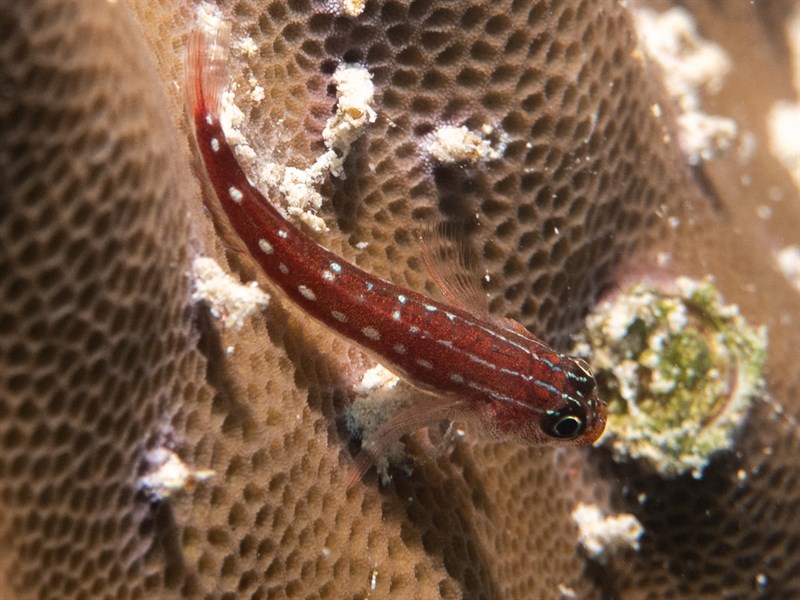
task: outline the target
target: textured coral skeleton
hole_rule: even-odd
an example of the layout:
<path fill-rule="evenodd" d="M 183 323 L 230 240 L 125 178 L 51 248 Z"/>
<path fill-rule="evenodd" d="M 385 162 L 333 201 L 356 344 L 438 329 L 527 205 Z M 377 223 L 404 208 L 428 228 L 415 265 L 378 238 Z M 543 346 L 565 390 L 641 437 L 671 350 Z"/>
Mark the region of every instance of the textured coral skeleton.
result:
<path fill-rule="evenodd" d="M 712 459 L 701 478 L 664 479 L 596 450 L 543 451 L 461 437 L 445 445 L 438 429 L 410 437 L 405 446 L 416 462 L 411 478 L 394 469 L 392 485 L 381 489 L 370 477 L 348 492 L 349 436 L 342 421 L 348 393 L 372 364 L 352 348 L 310 322 L 276 294 L 264 312 L 247 318 L 240 332 L 220 327 L 201 303 L 192 302 L 191 261 L 207 255 L 244 283 L 259 278 L 253 266 L 204 211 L 180 85 L 186 38 L 196 14 L 196 2 L 40 0 L 0 4 L 0 306 L 0 594 L 9 597 L 247 598 L 252 597 L 546 598 L 573 597 L 789 597 L 800 593 L 797 460 L 800 382 L 796 366 L 797 292 L 774 258 L 795 243 L 799 219 L 793 178 L 769 149 L 765 118 L 774 99 L 796 102 L 784 33 L 792 2 L 689 4 L 700 35 L 723 46 L 733 65 L 717 94 L 703 97 L 704 112 L 735 119 L 738 135 L 728 153 L 689 169 L 677 143 L 676 113 L 653 62 L 640 52 L 629 7 L 612 0 L 310 2 L 301 0 L 219 2 L 219 10 L 234 23 L 234 103 L 242 111 L 241 132 L 257 158 L 305 170 L 325 151 L 322 133 L 338 101 L 332 77 L 340 63 L 363 65 L 372 75 L 376 116 L 343 163 L 345 179 L 328 178 L 320 184 L 321 243 L 368 271 L 428 294 L 434 293 L 411 232 L 437 213 L 461 223 L 487 281 L 491 310 L 518 320 L 564 351 L 597 300 L 633 277 L 714 274 L 719 290 L 751 323 L 769 328 L 767 400 L 755 405 L 731 452 Z M 597 506 L 602 515 L 633 515 L 644 530 L 638 547 L 600 565 L 585 559 L 571 514 L 579 503 Z M 508 136 L 501 157 L 447 164 L 425 151 L 436 129 L 447 126 Z M 190 472 L 216 475 L 155 503 L 140 484 L 158 447 L 173 451 Z M 663 12 L 671 3 L 655 0 L 647 5 Z"/>
<path fill-rule="evenodd" d="M 230 43 L 230 24 L 221 21 L 215 28 L 204 26 L 193 30 L 188 46 L 186 90 L 198 148 L 217 201 L 239 238 L 270 281 L 308 315 L 370 353 L 420 390 L 420 398 L 405 410 L 391 417 L 372 438 L 374 449 L 365 443 L 362 456 L 363 468 L 404 435 L 446 418 L 473 420 L 483 433 L 493 439 L 532 445 L 589 445 L 602 435 L 605 424 L 605 405 L 597 399 L 595 378 L 583 361 L 555 352 L 517 322 L 490 317 L 482 293 L 476 289 L 474 296 L 482 302 L 472 307 L 445 281 L 441 270 L 432 271 L 451 303 L 442 303 L 369 274 L 322 247 L 292 223 L 248 180 L 225 136 L 220 120 L 220 107 L 228 61 L 226 51 Z M 344 121 L 326 139 L 326 145 L 345 152 L 360 134 Z M 357 120 L 366 119 L 365 101 L 352 102 L 344 98 L 361 95 L 346 87 L 344 93 L 338 93 L 337 115 L 347 113 Z M 340 67 L 333 76 L 341 92 L 344 82 Z M 433 265 L 431 254 L 424 249 L 427 265 Z"/>

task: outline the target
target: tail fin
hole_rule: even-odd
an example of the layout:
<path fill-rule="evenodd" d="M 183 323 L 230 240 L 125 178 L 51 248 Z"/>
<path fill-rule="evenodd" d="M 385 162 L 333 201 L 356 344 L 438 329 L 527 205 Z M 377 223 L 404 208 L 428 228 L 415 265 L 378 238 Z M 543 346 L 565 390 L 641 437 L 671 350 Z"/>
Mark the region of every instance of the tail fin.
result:
<path fill-rule="evenodd" d="M 227 71 L 231 30 L 230 22 L 214 19 L 207 19 L 191 31 L 188 42 L 185 81 L 188 105 L 191 114 L 196 116 L 198 112 L 210 114 L 214 118 L 219 118 L 222 92 L 227 82 Z"/>

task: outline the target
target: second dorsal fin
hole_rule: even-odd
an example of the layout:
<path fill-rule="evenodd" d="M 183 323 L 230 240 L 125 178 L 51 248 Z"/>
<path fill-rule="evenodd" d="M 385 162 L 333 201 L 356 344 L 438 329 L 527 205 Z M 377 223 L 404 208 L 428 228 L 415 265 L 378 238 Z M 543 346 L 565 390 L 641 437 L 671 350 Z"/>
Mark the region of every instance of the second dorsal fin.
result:
<path fill-rule="evenodd" d="M 440 218 L 434 218 L 418 231 L 418 239 L 421 247 L 423 260 L 430 276 L 448 302 L 478 317 L 487 318 L 489 314 L 486 296 L 476 275 L 469 249 L 463 236 L 454 223 Z"/>

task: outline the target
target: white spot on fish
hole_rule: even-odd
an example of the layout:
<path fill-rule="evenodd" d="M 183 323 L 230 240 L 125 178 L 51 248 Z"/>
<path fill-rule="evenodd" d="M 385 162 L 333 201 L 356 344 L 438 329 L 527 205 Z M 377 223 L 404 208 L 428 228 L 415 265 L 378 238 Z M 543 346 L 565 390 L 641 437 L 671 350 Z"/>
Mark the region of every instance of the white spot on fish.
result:
<path fill-rule="evenodd" d="M 282 229 L 281 229 L 279 230 L 278 231 L 278 236 L 282 238 L 283 239 L 287 239 L 288 237 L 288 232 Z"/>
<path fill-rule="evenodd" d="M 206 122 L 208 125 L 212 125 L 214 124 L 214 120 L 213 116 L 209 113 L 207 113 L 205 118 Z"/>
<path fill-rule="evenodd" d="M 429 312 L 433 312 L 437 311 L 437 307 L 430 305 L 426 305 L 428 304 L 424 305 L 425 309 Z"/>
<path fill-rule="evenodd" d="M 259 239 L 258 243 L 261 250 L 266 254 L 272 254 L 274 250 L 272 246 L 267 240 L 263 239 Z"/>
<path fill-rule="evenodd" d="M 398 295 L 397 298 L 397 299 L 401 304 L 405 304 L 407 301 L 407 300 L 406 296 L 402 295 Z"/>
<path fill-rule="evenodd" d="M 406 352 L 406 347 L 402 344 L 395 344 L 393 347 L 394 351 L 399 354 L 405 354 Z"/>
<path fill-rule="evenodd" d="M 241 191 L 235 187 L 231 186 L 229 189 L 229 193 L 230 197 L 234 202 L 239 203 L 243 200 L 243 195 Z"/>
<path fill-rule="evenodd" d="M 415 326 L 411 326 L 409 329 L 409 332 L 412 333 L 416 333 L 420 332 L 420 330 L 419 328 Z"/>
<path fill-rule="evenodd" d="M 451 381 L 455 382 L 456 383 L 464 383 L 464 378 L 461 376 L 457 374 L 452 374 L 450 377 Z"/>
<path fill-rule="evenodd" d="M 289 273 L 289 269 L 288 268 L 285 264 L 281 263 L 279 265 L 279 269 L 281 273 L 285 275 Z"/>
<path fill-rule="evenodd" d="M 323 279 L 327 281 L 331 282 L 335 281 L 336 277 L 335 274 L 328 270 L 323 270 L 322 275 Z"/>
<path fill-rule="evenodd" d="M 303 297 L 310 301 L 316 300 L 316 295 L 311 289 L 304 285 L 299 285 L 298 290 Z"/>
<path fill-rule="evenodd" d="M 419 365 L 427 369 L 432 369 L 433 367 L 432 363 L 429 361 L 422 359 L 417 359 L 416 362 Z"/>
<path fill-rule="evenodd" d="M 341 273 L 342 268 L 340 264 L 335 262 L 331 262 L 330 267 L 331 271 L 338 274 Z"/>
<path fill-rule="evenodd" d="M 368 292 L 373 290 L 374 286 L 374 284 L 373 283 L 369 281 L 365 281 L 366 288 Z"/>
<path fill-rule="evenodd" d="M 219 151 L 220 146 L 219 142 L 217 138 L 212 138 L 210 142 L 210 145 L 213 152 L 216 153 Z"/>
<path fill-rule="evenodd" d="M 449 313 L 445 313 L 447 318 L 452 322 L 455 321 L 456 317 L 454 314 L 447 312 Z"/>
<path fill-rule="evenodd" d="M 331 311 L 331 316 L 338 321 L 343 323 L 347 323 L 348 319 L 346 315 L 338 311 Z"/>
<path fill-rule="evenodd" d="M 373 340 L 379 340 L 381 336 L 378 330 L 372 327 L 367 326 L 367 327 L 362 328 L 361 333 L 366 337 Z"/>
<path fill-rule="evenodd" d="M 399 310 L 395 310 L 392 316 L 395 321 L 399 321 L 401 318 L 401 314 Z"/>

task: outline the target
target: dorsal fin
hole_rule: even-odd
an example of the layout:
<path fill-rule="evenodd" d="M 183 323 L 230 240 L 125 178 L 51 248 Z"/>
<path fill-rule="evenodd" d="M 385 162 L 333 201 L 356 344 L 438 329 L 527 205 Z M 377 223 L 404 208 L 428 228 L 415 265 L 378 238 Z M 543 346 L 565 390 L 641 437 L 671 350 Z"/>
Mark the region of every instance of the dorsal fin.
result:
<path fill-rule="evenodd" d="M 463 235 L 453 223 L 440 218 L 434 218 L 418 231 L 418 239 L 421 247 L 423 260 L 430 276 L 448 302 L 478 317 L 485 318 L 489 316 L 488 305 L 485 294 L 476 275 L 469 250 Z"/>

